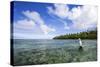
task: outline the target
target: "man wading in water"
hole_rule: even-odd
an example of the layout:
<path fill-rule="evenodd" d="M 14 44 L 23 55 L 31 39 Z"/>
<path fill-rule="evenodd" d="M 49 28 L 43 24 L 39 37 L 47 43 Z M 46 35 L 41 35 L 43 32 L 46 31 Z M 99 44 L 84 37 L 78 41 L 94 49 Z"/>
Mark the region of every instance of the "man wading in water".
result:
<path fill-rule="evenodd" d="M 83 51 L 83 48 L 81 39 L 79 37 L 79 43 L 80 47 L 79 45 L 79 51 Z"/>

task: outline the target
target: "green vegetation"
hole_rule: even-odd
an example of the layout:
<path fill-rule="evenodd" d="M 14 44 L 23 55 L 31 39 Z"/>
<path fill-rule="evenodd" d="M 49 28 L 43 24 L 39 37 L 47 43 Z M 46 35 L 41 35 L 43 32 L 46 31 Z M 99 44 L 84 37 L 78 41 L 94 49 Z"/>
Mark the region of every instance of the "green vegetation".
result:
<path fill-rule="evenodd" d="M 77 38 L 86 39 L 97 39 L 97 30 L 93 30 L 91 31 L 81 32 L 79 33 L 69 34 L 57 36 L 52 39 L 79 39 Z"/>

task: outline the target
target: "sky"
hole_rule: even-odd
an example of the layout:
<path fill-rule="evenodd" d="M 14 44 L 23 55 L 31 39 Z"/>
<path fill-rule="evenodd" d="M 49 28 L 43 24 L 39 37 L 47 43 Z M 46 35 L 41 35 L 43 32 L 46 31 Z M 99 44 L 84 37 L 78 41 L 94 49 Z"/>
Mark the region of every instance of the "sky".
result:
<path fill-rule="evenodd" d="M 89 30 L 89 29 L 91 30 L 96 28 L 97 26 L 97 6 L 87 5 L 78 5 L 66 4 L 50 3 L 28 2 L 15 1 L 11 3 L 12 6 L 11 11 L 12 9 L 11 15 L 13 18 L 11 19 L 11 23 L 13 27 L 13 35 L 12 35 L 14 39 L 51 39 L 56 36 L 61 35 L 72 33 L 76 33 Z"/>

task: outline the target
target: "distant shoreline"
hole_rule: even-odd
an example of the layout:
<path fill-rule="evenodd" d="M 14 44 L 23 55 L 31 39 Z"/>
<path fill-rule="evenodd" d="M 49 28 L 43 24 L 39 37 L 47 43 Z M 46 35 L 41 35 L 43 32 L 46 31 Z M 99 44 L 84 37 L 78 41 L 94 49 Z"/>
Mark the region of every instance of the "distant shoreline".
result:
<path fill-rule="evenodd" d="M 52 39 L 55 40 L 75 40 L 79 38 L 73 38 L 75 39 L 68 38 L 70 39 Z M 86 39 L 82 39 L 81 37 L 81 40 L 97 40 L 99 38 L 93 39 L 88 39 L 90 38 Z"/>
<path fill-rule="evenodd" d="M 81 33 L 68 34 L 56 36 L 52 39 L 79 39 L 77 38 L 84 39 L 97 39 L 97 30 L 90 30 L 92 31 L 80 32 Z"/>
<path fill-rule="evenodd" d="M 10 39 L 13 40 L 79 40 L 77 39 Z M 96 39 L 80 39 L 83 40 L 98 40 Z"/>

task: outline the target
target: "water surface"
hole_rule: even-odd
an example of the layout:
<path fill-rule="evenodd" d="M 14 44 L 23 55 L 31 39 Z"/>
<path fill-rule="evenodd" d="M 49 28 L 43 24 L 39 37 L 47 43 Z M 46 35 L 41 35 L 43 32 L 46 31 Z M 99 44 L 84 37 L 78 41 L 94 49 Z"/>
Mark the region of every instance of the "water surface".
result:
<path fill-rule="evenodd" d="M 74 39 L 61 40 L 45 39 L 14 39 L 13 47 L 14 49 L 14 65 L 21 65 L 36 64 L 45 64 L 60 63 L 78 62 L 91 61 L 96 61 L 97 59 L 97 40 L 83 40 L 82 39 L 83 49 L 81 52 L 79 49 L 79 41 L 77 39 L 75 40 L 76 39 L 72 40 Z"/>

